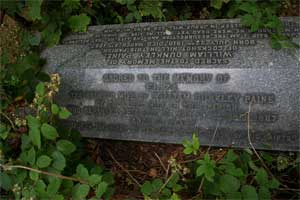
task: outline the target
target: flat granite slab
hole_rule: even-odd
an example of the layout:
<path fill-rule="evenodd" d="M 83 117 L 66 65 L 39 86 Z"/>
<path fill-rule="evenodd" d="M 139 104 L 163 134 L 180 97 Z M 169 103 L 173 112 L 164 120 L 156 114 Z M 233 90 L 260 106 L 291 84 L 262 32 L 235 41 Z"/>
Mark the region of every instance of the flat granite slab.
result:
<path fill-rule="evenodd" d="M 88 137 L 155 142 L 180 143 L 194 133 L 198 134 L 202 145 L 248 147 L 247 130 L 247 113 L 250 109 L 250 137 L 256 148 L 265 149 L 299 151 L 300 95 L 300 61 L 299 50 L 274 50 L 270 48 L 267 30 L 259 30 L 256 34 L 241 26 L 237 18 L 232 20 L 213 20 L 115 25 L 91 26 L 86 33 L 73 34 L 66 37 L 61 44 L 44 51 L 43 55 L 47 60 L 46 71 L 60 74 L 62 78 L 61 89 L 57 98 L 58 103 L 67 107 L 74 115 L 66 122 L 66 126 L 78 129 L 84 136 Z M 286 35 L 296 38 L 300 36 L 300 17 L 283 18 Z"/>

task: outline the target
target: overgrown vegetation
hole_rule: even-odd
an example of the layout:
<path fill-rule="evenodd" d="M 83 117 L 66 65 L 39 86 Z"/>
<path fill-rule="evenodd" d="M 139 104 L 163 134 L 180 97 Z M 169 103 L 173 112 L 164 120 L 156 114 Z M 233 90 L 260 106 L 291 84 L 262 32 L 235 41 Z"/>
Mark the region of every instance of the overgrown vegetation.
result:
<path fill-rule="evenodd" d="M 0 178 L 1 196 L 18 199 L 85 199 L 109 199 L 113 193 L 113 186 L 114 182 L 112 173 L 82 158 L 82 144 L 78 133 L 59 126 L 58 119 L 67 119 L 71 114 L 67 109 L 55 104 L 53 97 L 58 92 L 60 80 L 57 74 L 48 75 L 41 71 L 45 61 L 40 58 L 40 51 L 44 48 L 57 44 L 64 35 L 71 31 L 76 32 L 86 31 L 88 25 L 153 21 L 185 20 L 199 18 L 227 18 L 240 17 L 242 23 L 254 32 L 261 28 L 268 28 L 270 35 L 271 46 L 276 49 L 285 48 L 299 48 L 289 38 L 283 35 L 283 26 L 278 16 L 282 5 L 280 1 L 222 0 L 215 0 L 202 2 L 208 10 L 203 9 L 200 13 L 193 13 L 193 5 L 201 2 L 179 2 L 179 6 L 170 0 L 166 1 L 152 0 L 116 0 L 112 1 L 90 0 L 85 1 L 75 0 L 63 0 L 59 1 L 43 0 L 25 0 L 20 1 L 2 0 L 0 6 L 2 16 L 11 16 L 21 27 L 21 35 L 20 54 L 16 59 L 12 60 L 6 51 L 2 48 L 0 73 L 1 89 L 0 164 Z M 145 182 L 141 187 L 141 192 L 146 199 L 180 199 L 182 194 L 189 192 L 194 198 L 241 199 L 270 199 L 273 191 L 283 186 L 262 164 L 260 160 L 253 156 L 251 150 L 237 152 L 230 150 L 219 160 L 213 159 L 208 151 L 203 155 L 199 153 L 200 144 L 197 137 L 193 136 L 192 141 L 184 141 L 184 153 L 188 155 L 193 154 L 201 157 L 184 165 L 180 164 L 173 158 L 169 158 L 169 164 L 172 170 L 164 180 L 160 178 Z M 299 165 L 299 159 L 295 161 L 294 156 L 281 156 L 274 158 L 265 152 L 261 155 L 268 167 L 272 168 L 275 161 L 277 172 L 288 169 L 295 170 Z"/>

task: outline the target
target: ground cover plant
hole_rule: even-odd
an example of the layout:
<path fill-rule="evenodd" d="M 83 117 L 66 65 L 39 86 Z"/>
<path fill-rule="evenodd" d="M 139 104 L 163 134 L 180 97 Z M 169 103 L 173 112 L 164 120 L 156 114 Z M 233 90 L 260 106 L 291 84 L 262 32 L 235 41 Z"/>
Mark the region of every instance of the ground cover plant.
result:
<path fill-rule="evenodd" d="M 295 199 L 299 198 L 299 165 L 300 159 L 298 153 L 282 153 L 258 151 L 252 148 L 241 150 L 200 147 L 201 142 L 194 134 L 191 141 L 183 141 L 183 145 L 150 144 L 101 140 L 93 141 L 82 139 L 78 132 L 61 127 L 58 120 L 67 119 L 71 114 L 67 109 L 56 104 L 53 99 L 60 87 L 60 78 L 58 74 L 46 74 L 41 70 L 45 62 L 40 56 L 41 49 L 57 44 L 68 32 L 86 32 L 88 25 L 130 23 L 150 21 L 165 21 L 218 18 L 241 18 L 241 22 L 254 32 L 261 28 L 269 29 L 271 47 L 279 50 L 283 48 L 294 49 L 300 46 L 282 34 L 283 26 L 278 16 L 286 16 L 299 15 L 299 2 L 291 0 L 279 1 L 274 0 L 262 1 L 240 0 L 186 1 L 138 0 L 115 0 L 111 1 L 97 0 L 63 0 L 59 1 L 43 0 L 0 0 L 1 40 L 1 62 L 0 75 L 1 85 L 0 166 L 1 199 L 126 199 L 258 199 L 285 198 Z"/>

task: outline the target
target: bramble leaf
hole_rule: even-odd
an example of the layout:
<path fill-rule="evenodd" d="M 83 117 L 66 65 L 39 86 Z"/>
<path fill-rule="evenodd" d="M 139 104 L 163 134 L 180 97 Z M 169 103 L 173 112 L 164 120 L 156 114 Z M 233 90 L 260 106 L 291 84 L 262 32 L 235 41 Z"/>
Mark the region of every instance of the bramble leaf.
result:
<path fill-rule="evenodd" d="M 79 14 L 81 15 L 76 15 L 69 17 L 68 21 L 67 19 L 68 25 L 71 29 L 72 31 L 77 32 L 86 32 L 87 28 L 88 24 L 89 26 L 90 21 L 90 17 L 85 14 Z"/>
<path fill-rule="evenodd" d="M 58 134 L 55 128 L 52 126 L 46 123 L 43 123 L 42 127 L 41 128 L 42 135 L 47 139 L 50 140 L 55 140 L 58 136 Z"/>

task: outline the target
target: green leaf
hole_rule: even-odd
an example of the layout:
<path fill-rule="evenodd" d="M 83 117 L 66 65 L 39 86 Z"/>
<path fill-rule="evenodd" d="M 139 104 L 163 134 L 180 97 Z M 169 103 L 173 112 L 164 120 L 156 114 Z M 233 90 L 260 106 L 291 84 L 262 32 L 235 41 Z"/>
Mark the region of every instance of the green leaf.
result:
<path fill-rule="evenodd" d="M 172 176 L 167 184 L 167 187 L 171 188 L 179 181 L 180 177 L 178 173 L 174 173 L 170 176 Z"/>
<path fill-rule="evenodd" d="M 269 180 L 268 188 L 273 189 L 277 189 L 280 185 L 280 183 L 277 179 L 273 178 L 270 182 Z"/>
<path fill-rule="evenodd" d="M 194 150 L 190 147 L 185 147 L 183 153 L 184 151 L 184 154 L 188 155 L 192 153 L 193 151 Z"/>
<path fill-rule="evenodd" d="M 29 174 L 30 179 L 34 181 L 37 181 L 39 178 L 39 173 L 32 171 L 30 171 Z M 36 167 L 32 167 L 35 169 L 36 169 Z"/>
<path fill-rule="evenodd" d="M 58 134 L 55 128 L 52 126 L 46 123 L 43 123 L 41 129 L 42 134 L 46 139 L 51 140 L 55 140 L 58 136 Z"/>
<path fill-rule="evenodd" d="M 53 160 L 52 166 L 56 169 L 60 171 L 62 171 L 66 166 L 66 160 L 64 156 L 61 152 L 57 151 L 54 151 L 51 156 L 52 156 Z"/>
<path fill-rule="evenodd" d="M 225 161 L 228 162 L 233 162 L 238 159 L 238 157 L 231 148 L 227 153 L 225 157 Z"/>
<path fill-rule="evenodd" d="M 36 163 L 39 168 L 44 168 L 49 166 L 52 160 L 49 156 L 43 155 L 39 157 L 38 158 Z"/>
<path fill-rule="evenodd" d="M 11 128 L 7 125 L 3 123 L 1 123 L 0 126 L 0 139 L 1 137 L 4 141 L 6 139 Z"/>
<path fill-rule="evenodd" d="M 89 175 L 88 170 L 81 164 L 79 164 L 76 169 L 76 175 L 77 177 L 85 180 L 88 179 Z"/>
<path fill-rule="evenodd" d="M 66 119 L 70 117 L 71 116 L 71 112 L 69 111 L 65 108 L 61 108 L 61 110 L 59 112 L 59 118 L 62 119 Z"/>
<path fill-rule="evenodd" d="M 152 195 L 151 194 L 153 191 L 154 190 L 152 185 L 150 181 L 146 181 L 141 187 L 141 193 L 146 196 Z"/>
<path fill-rule="evenodd" d="M 57 115 L 59 112 L 59 108 L 56 104 L 52 104 L 51 107 L 51 112 L 55 115 Z"/>
<path fill-rule="evenodd" d="M 44 41 L 48 47 L 50 47 L 58 43 L 60 39 L 62 33 L 60 27 L 56 23 L 52 22 L 48 24 L 46 28 L 45 27 L 41 33 L 41 35 Z"/>
<path fill-rule="evenodd" d="M 58 191 L 60 187 L 61 183 L 61 180 L 57 178 L 52 177 L 54 178 L 50 179 L 50 182 L 47 188 L 47 193 L 50 195 L 55 195 Z"/>
<path fill-rule="evenodd" d="M 81 15 L 76 15 L 69 17 L 69 19 L 67 21 L 68 25 L 71 29 L 72 31 L 77 32 L 86 32 L 88 24 L 90 23 L 90 17 L 89 17 L 85 14 L 79 14 Z"/>
<path fill-rule="evenodd" d="M 41 144 L 41 139 L 40 130 L 36 128 L 30 128 L 29 131 L 29 136 L 33 144 L 36 145 L 40 150 Z"/>
<path fill-rule="evenodd" d="M 12 187 L 12 182 L 10 177 L 5 173 L 1 171 L 0 172 L 0 188 L 2 188 L 7 191 L 11 189 Z"/>
<path fill-rule="evenodd" d="M 29 115 L 26 117 L 29 128 L 39 128 L 41 125 L 39 120 L 31 115 Z"/>
<path fill-rule="evenodd" d="M 95 193 L 97 198 L 101 198 L 103 194 L 107 191 L 108 184 L 106 182 L 102 182 L 99 184 L 98 185 L 95 191 Z"/>
<path fill-rule="evenodd" d="M 36 87 L 36 92 L 39 96 L 43 96 L 45 93 L 45 84 L 42 82 L 38 83 L 38 85 Z"/>
<path fill-rule="evenodd" d="M 249 185 L 244 185 L 246 186 L 243 186 L 241 190 L 242 196 L 244 200 L 254 200 L 258 199 L 258 196 L 256 190 L 253 186 Z"/>
<path fill-rule="evenodd" d="M 46 185 L 43 180 L 39 179 L 41 180 L 36 181 L 38 182 L 36 183 L 34 188 L 36 192 L 42 195 L 46 192 L 45 189 L 46 189 Z"/>
<path fill-rule="evenodd" d="M 152 185 L 155 192 L 157 192 L 163 185 L 163 183 L 161 179 L 156 179 L 152 181 Z"/>
<path fill-rule="evenodd" d="M 214 171 L 215 165 L 215 161 L 211 160 L 210 159 L 208 154 L 205 154 L 204 159 L 205 160 L 199 160 L 197 163 L 201 165 L 197 168 L 196 173 L 197 176 L 202 176 L 204 174 L 205 177 L 208 181 L 213 182 L 213 178 L 215 175 L 215 169 Z"/>
<path fill-rule="evenodd" d="M 56 144 L 58 150 L 64 154 L 64 155 L 68 155 L 70 154 L 76 150 L 76 146 L 71 142 L 67 140 L 59 140 Z"/>
<path fill-rule="evenodd" d="M 212 0 L 210 5 L 212 6 L 210 7 L 213 7 L 218 10 L 220 10 L 222 8 L 223 0 Z"/>
<path fill-rule="evenodd" d="M 87 178 L 89 185 L 93 187 L 94 186 L 100 183 L 101 183 L 102 179 L 102 176 L 95 174 L 93 174 Z"/>
<path fill-rule="evenodd" d="M 27 156 L 28 160 L 27 160 L 30 165 L 34 165 L 35 164 L 36 154 L 34 147 L 33 147 L 28 151 Z"/>
<path fill-rule="evenodd" d="M 72 193 L 72 197 L 75 199 L 76 199 L 80 200 L 85 198 L 88 195 L 90 188 L 88 185 L 84 184 L 82 184 L 78 183 L 78 185 L 77 183 L 73 189 Z"/>
<path fill-rule="evenodd" d="M 258 184 L 262 186 L 264 186 L 268 185 L 269 180 L 268 179 L 268 175 L 266 171 L 262 168 L 260 168 L 257 172 L 255 178 Z"/>
<path fill-rule="evenodd" d="M 64 4 L 63 2 L 62 7 L 68 8 L 72 10 L 75 10 L 80 8 L 80 0 L 64 0 Z"/>
<path fill-rule="evenodd" d="M 258 10 L 257 5 L 256 3 L 250 2 L 246 2 L 242 4 L 241 4 L 239 8 L 239 9 L 248 13 L 255 14 L 256 14 Z"/>
<path fill-rule="evenodd" d="M 258 193 L 259 199 L 262 200 L 266 200 L 271 199 L 271 195 L 269 189 L 266 187 L 260 187 Z"/>
<path fill-rule="evenodd" d="M 220 188 L 222 192 L 226 193 L 230 193 L 237 192 L 240 187 L 240 181 L 236 178 L 234 176 L 228 175 L 224 174 L 226 175 L 221 176 L 219 182 L 220 180 Z"/>
<path fill-rule="evenodd" d="M 26 4 L 28 7 L 28 16 L 33 20 L 38 20 L 36 19 L 40 20 L 41 18 L 41 8 L 42 0 L 27 0 L 26 3 Z"/>

